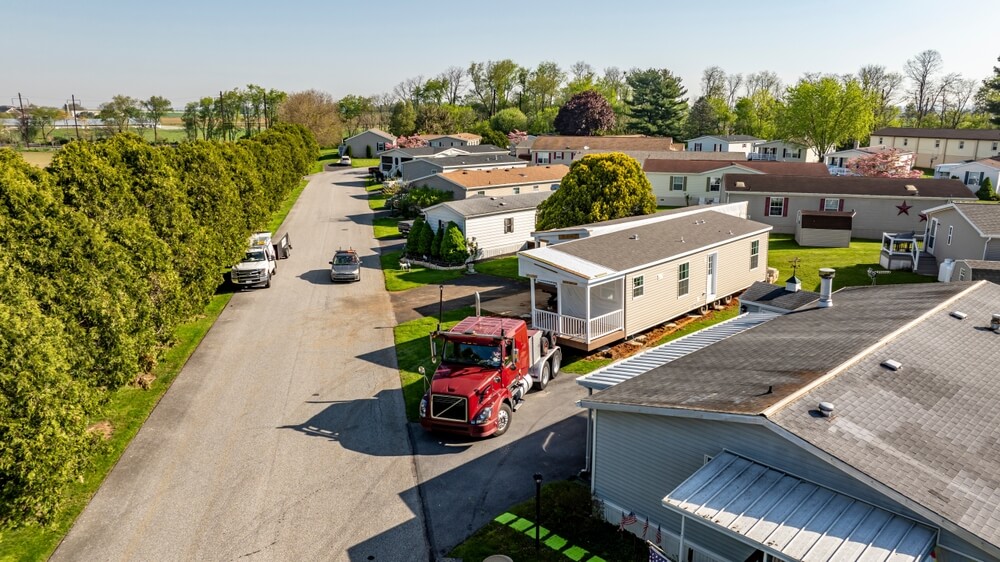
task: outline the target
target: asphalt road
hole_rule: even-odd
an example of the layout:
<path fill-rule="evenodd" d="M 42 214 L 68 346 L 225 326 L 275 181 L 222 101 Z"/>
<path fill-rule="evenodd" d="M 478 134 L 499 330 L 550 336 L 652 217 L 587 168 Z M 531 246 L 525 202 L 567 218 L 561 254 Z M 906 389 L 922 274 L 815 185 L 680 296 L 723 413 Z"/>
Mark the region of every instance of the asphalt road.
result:
<path fill-rule="evenodd" d="M 294 248 L 290 259 L 280 261 L 271 288 L 238 292 L 224 311 L 53 556 L 53 560 L 298 560 L 403 561 L 440 560 L 456 545 L 511 505 L 534 496 L 533 472 L 541 472 L 547 482 L 572 477 L 584 466 L 586 418 L 575 404 L 585 393 L 568 375 L 555 379 L 544 392 L 532 392 L 513 418 L 510 430 L 501 438 L 478 440 L 427 434 L 416 424 L 406 424 L 393 345 L 394 314 L 378 263 L 361 170 L 346 170 L 315 175 L 284 223 Z M 333 285 L 329 280 L 327 262 L 339 246 L 357 249 L 364 263 L 361 283 Z M 400 301 L 398 312 L 412 312 L 414 302 Z M 558 531 L 558 522 L 544 522 Z"/>
<path fill-rule="evenodd" d="M 284 223 L 294 249 L 290 259 L 280 261 L 272 287 L 237 293 L 53 556 L 53 560 L 427 560 L 430 556 L 393 349 L 393 315 L 373 246 L 371 222 L 360 170 L 346 170 L 315 175 Z M 326 264 L 338 246 L 354 246 L 365 263 L 361 283 L 331 285 Z"/>

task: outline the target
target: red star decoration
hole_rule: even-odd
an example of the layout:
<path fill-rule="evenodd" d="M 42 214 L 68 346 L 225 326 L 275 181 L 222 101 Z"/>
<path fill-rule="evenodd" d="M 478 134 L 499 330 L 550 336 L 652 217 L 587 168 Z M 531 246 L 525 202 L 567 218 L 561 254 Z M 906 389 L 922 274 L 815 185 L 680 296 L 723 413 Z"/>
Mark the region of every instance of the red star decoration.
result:
<path fill-rule="evenodd" d="M 920 213 L 919 214 L 920 222 L 926 222 L 927 220 L 927 216 L 925 215 L 926 214 L 922 212 Z"/>
<path fill-rule="evenodd" d="M 907 204 L 904 199 L 903 204 L 896 206 L 899 210 L 897 214 L 897 216 L 904 214 L 909 215 L 908 210 L 914 207 L 912 206 Z"/>

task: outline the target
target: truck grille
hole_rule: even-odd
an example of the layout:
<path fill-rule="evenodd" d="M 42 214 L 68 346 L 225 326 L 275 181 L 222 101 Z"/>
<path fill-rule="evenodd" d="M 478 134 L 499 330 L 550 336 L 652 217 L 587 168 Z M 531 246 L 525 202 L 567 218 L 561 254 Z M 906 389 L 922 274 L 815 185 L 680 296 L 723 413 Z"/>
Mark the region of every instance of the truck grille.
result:
<path fill-rule="evenodd" d="M 232 280 L 236 283 L 259 283 L 264 281 L 265 275 L 263 270 L 256 270 L 254 271 L 236 271 L 232 273 Z"/>
<path fill-rule="evenodd" d="M 467 421 L 467 401 L 464 397 L 460 397 L 447 395 L 438 395 L 436 394 L 431 397 L 431 418 L 463 422 Z"/>

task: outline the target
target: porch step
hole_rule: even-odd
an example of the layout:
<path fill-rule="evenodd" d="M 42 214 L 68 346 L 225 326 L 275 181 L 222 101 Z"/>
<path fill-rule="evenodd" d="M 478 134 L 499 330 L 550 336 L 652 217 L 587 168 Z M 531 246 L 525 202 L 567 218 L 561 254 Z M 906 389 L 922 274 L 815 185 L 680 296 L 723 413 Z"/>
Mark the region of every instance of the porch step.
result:
<path fill-rule="evenodd" d="M 914 272 L 918 274 L 932 276 L 937 276 L 939 271 L 938 264 L 936 257 L 926 252 L 921 252 L 918 263 L 918 267 Z"/>

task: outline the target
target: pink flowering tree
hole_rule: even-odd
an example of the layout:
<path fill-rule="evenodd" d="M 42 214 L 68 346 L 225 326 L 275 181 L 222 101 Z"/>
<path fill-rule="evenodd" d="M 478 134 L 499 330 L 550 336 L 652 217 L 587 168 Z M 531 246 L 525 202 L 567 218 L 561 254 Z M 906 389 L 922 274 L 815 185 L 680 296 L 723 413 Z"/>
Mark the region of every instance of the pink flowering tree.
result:
<path fill-rule="evenodd" d="M 912 160 L 900 158 L 900 151 L 896 149 L 889 149 L 883 151 L 851 159 L 846 164 L 846 168 L 856 175 L 870 177 L 915 178 L 921 177 L 922 171 L 911 169 Z"/>
<path fill-rule="evenodd" d="M 413 135 L 411 136 L 401 136 L 397 138 L 395 145 L 400 148 L 419 148 L 427 145 L 427 142 L 418 135 Z"/>
<path fill-rule="evenodd" d="M 515 129 L 507 135 L 509 141 L 512 145 L 516 145 L 525 139 L 529 133 Z"/>

